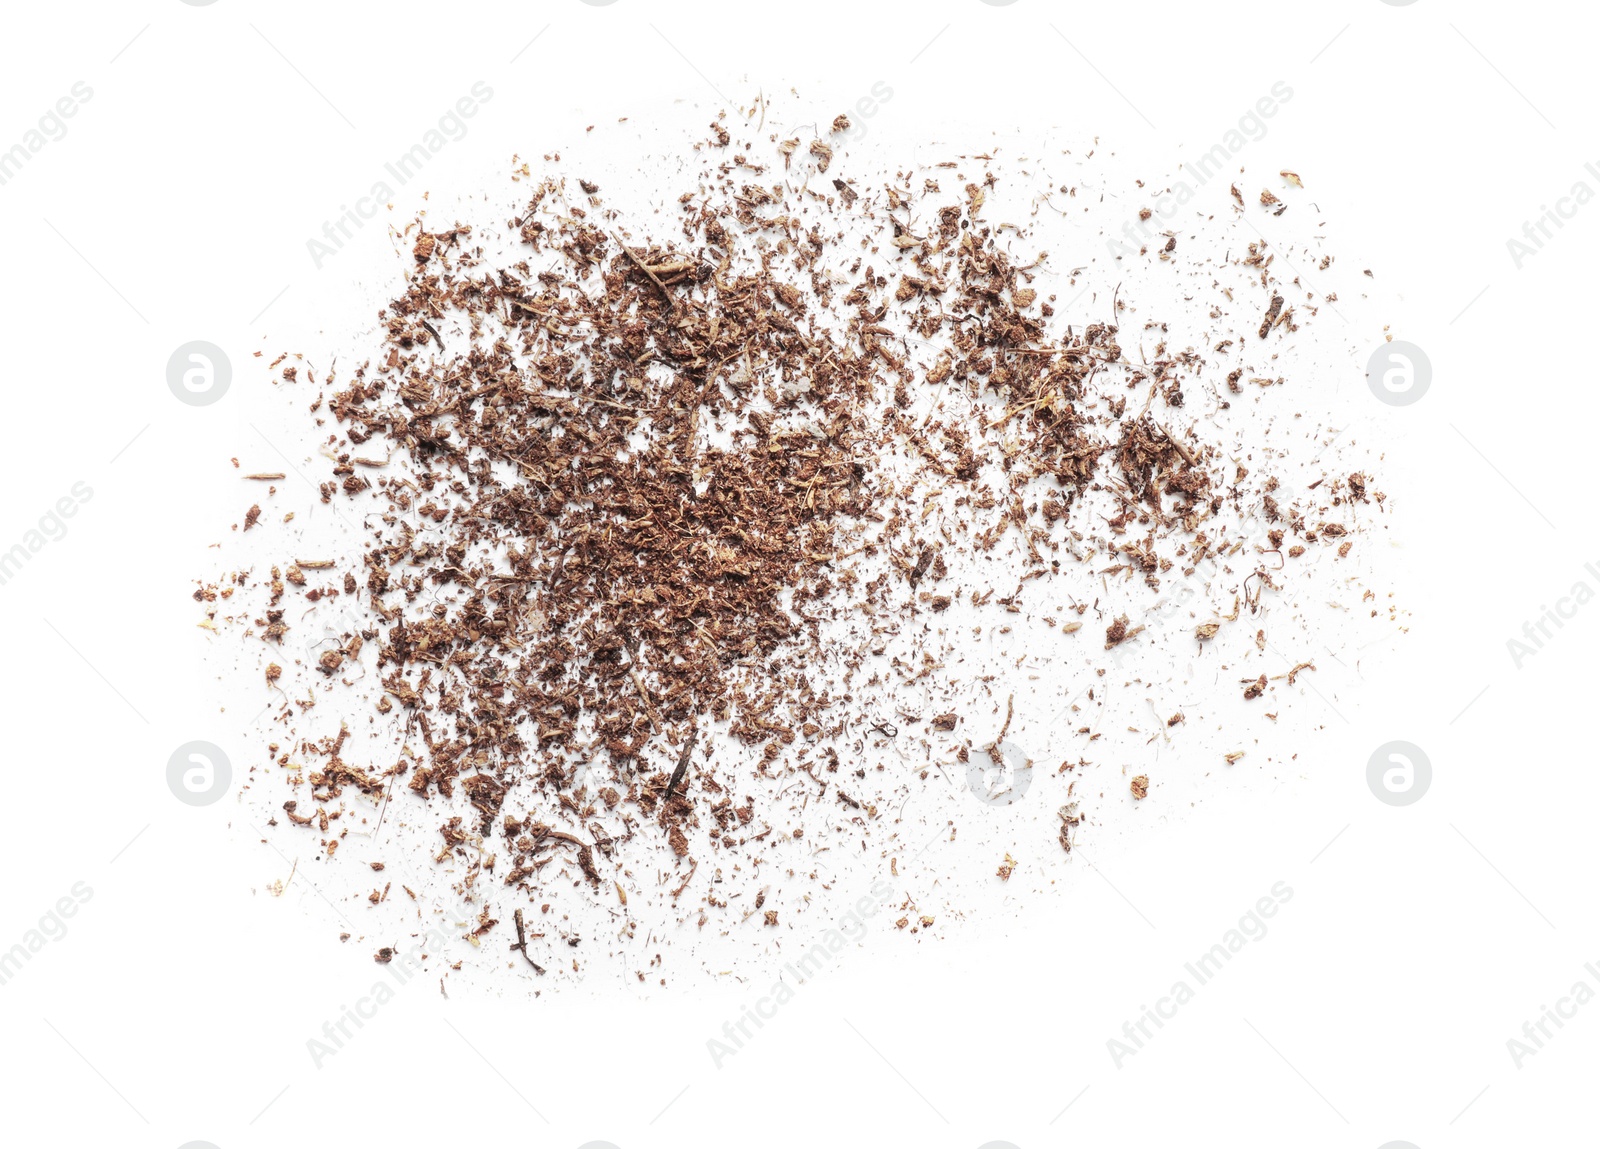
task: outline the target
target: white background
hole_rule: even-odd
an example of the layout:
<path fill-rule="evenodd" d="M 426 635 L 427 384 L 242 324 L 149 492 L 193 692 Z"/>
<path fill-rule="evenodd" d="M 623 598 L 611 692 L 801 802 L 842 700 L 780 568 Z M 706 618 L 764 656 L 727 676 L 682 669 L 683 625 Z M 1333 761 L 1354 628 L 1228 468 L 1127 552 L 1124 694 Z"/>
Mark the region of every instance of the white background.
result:
<path fill-rule="evenodd" d="M 79 481 L 94 497 L 0 594 L 10 659 L 0 949 L 15 943 L 78 881 L 94 890 L 69 927 L 0 989 L 7 1140 L 19 1143 L 245 1146 L 428 1138 L 555 1146 L 719 1144 L 1145 1145 L 1171 1142 L 1434 1147 L 1565 1141 L 1588 1121 L 1600 1012 L 1591 1004 L 1518 1069 L 1505 1044 L 1600 959 L 1592 874 L 1591 650 L 1598 613 L 1582 613 L 1518 670 L 1505 644 L 1600 559 L 1585 511 L 1597 402 L 1587 361 L 1555 349 L 1587 337 L 1598 208 L 1586 208 L 1519 271 L 1505 245 L 1595 162 L 1591 16 L 1577 5 L 1391 4 L 839 4 L 315 4 L 140 0 L 87 6 L 27 5 L 8 13 L 0 146 L 10 147 L 78 80 L 94 91 L 67 128 L 5 186 L 8 429 L 0 539 L 9 547 Z M 1018 875 L 1055 895 L 944 940 L 857 948 L 720 1070 L 704 1043 L 751 998 L 742 984 L 681 978 L 663 992 L 527 992 L 527 982 L 407 987 L 338 1057 L 315 1069 L 304 1043 L 374 980 L 365 952 L 340 947 L 318 894 L 267 895 L 289 866 L 243 826 L 238 806 L 182 807 L 164 784 L 168 754 L 191 738 L 226 743 L 244 723 L 195 672 L 206 641 L 188 593 L 237 507 L 226 460 L 252 447 L 251 350 L 277 351 L 285 332 L 362 330 L 397 259 L 377 226 L 317 271 L 304 244 L 480 78 L 496 96 L 427 172 L 431 188 L 471 188 L 510 159 L 569 147 L 588 125 L 790 89 L 831 114 L 885 80 L 896 94 L 871 127 L 876 139 L 977 150 L 1002 134 L 1146 157 L 1160 172 L 1210 146 L 1279 78 L 1296 94 L 1248 159 L 1257 171 L 1300 171 L 1348 260 L 1371 269 L 1396 305 L 1350 341 L 1376 347 L 1385 323 L 1432 358 L 1433 390 L 1409 409 L 1367 399 L 1359 372 L 1324 383 L 1362 395 L 1364 424 L 1388 439 L 1393 591 L 1411 630 L 1345 690 L 1293 769 L 1260 773 L 1193 810 L 1146 803 L 1116 831 L 1088 840 L 1094 863 Z M 1295 890 L 1270 930 L 1120 1070 L 1105 1042 L 1280 880 Z M 165 386 L 167 356 L 193 338 L 231 349 L 234 390 L 215 408 L 181 406 Z M 1365 786 L 1367 756 L 1391 738 L 1418 743 L 1433 761 L 1433 787 L 1416 806 L 1382 806 Z M 396 220 L 419 206 L 420 183 L 399 198 Z"/>

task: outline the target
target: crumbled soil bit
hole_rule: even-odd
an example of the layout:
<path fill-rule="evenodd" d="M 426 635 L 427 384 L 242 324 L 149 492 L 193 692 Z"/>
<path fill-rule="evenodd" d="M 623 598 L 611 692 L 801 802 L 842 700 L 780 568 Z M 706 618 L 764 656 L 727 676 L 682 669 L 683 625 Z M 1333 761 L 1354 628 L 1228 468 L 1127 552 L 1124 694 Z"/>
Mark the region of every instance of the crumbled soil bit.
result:
<path fill-rule="evenodd" d="M 1064 851 L 1070 854 L 1072 847 L 1070 836 L 1071 832 L 1081 823 L 1082 817 L 1077 812 L 1077 804 L 1073 802 L 1061 807 L 1058 813 L 1061 823 L 1058 833 L 1058 841 Z"/>
<path fill-rule="evenodd" d="M 1258 331 L 1259 338 L 1265 339 L 1270 330 L 1278 321 L 1285 301 L 1283 296 L 1274 294 L 1269 307 Z"/>
<path fill-rule="evenodd" d="M 1109 650 L 1134 637 L 1144 630 L 1143 626 L 1130 627 L 1128 617 L 1120 616 L 1107 627 L 1105 639 L 1105 648 Z"/>
<path fill-rule="evenodd" d="M 367 341 L 301 378 L 298 411 L 317 440 L 312 486 L 353 528 L 334 551 L 288 541 L 303 527 L 269 522 L 247 542 L 278 549 L 193 592 L 212 630 L 229 621 L 270 646 L 271 804 L 330 867 L 340 843 L 382 842 L 387 859 L 448 874 L 465 909 L 404 888 L 416 912 L 446 913 L 454 938 L 517 934 L 491 950 L 520 976 L 580 970 L 581 944 L 690 931 L 731 936 L 744 921 L 790 922 L 835 883 L 820 860 L 910 856 L 900 821 L 908 800 L 978 766 L 1007 766 L 1013 694 L 1039 672 L 975 670 L 971 652 L 1039 617 L 1078 663 L 1050 668 L 1065 732 L 1117 762 L 1096 719 L 1130 676 L 1117 670 L 1171 637 L 1194 661 L 1268 657 L 1248 641 L 1291 575 L 1310 579 L 1318 563 L 1284 564 L 1310 546 L 1349 555 L 1384 509 L 1372 471 L 1329 453 L 1314 485 L 1290 474 L 1279 441 L 1227 442 L 1215 417 L 1272 399 L 1293 382 L 1275 359 L 1315 315 L 1255 238 L 1231 255 L 1244 290 L 1210 281 L 1206 330 L 1189 338 L 1109 288 L 1070 313 L 1047 276 L 1072 285 L 1083 268 L 1046 256 L 1051 221 L 996 222 L 1008 173 L 988 155 L 912 172 L 851 171 L 857 154 L 739 121 L 741 155 L 720 119 L 687 134 L 661 214 L 630 217 L 597 195 L 600 183 L 520 166 L 508 220 L 403 229 L 402 274 Z M 1214 701 L 1146 684 L 1147 721 L 1117 745 L 1190 738 Z M 1083 823 L 1073 775 L 1096 767 L 1087 748 L 1031 782 L 1060 817 L 1037 828 L 1068 852 Z M 360 913 L 405 903 L 362 884 Z M 402 825 L 421 845 L 405 860 L 386 837 Z M 1200 245 L 1163 243 L 1169 273 Z"/>

